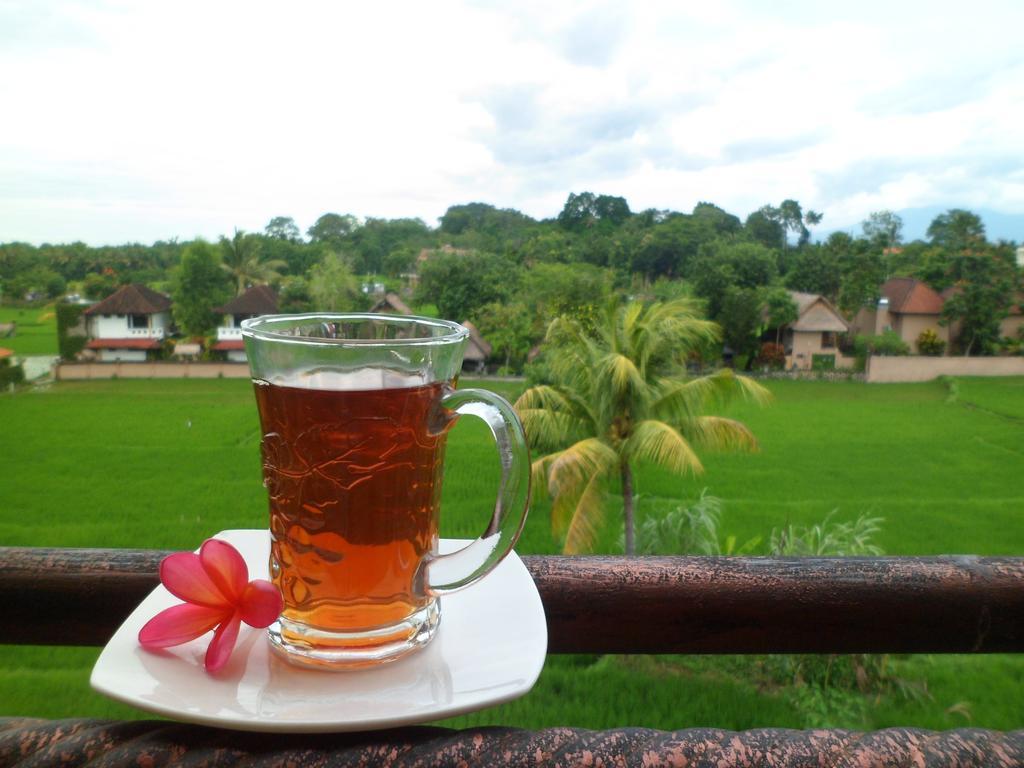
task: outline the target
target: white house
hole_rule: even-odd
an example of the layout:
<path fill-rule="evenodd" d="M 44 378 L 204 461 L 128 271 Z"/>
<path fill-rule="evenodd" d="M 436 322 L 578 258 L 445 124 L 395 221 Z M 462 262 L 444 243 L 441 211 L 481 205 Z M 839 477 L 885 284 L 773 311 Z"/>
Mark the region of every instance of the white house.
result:
<path fill-rule="evenodd" d="M 241 324 L 243 320 L 267 314 L 275 314 L 279 311 L 277 297 L 273 289 L 266 285 L 254 286 L 214 311 L 224 315 L 224 320 L 217 330 L 217 340 L 213 349 L 224 353 L 228 361 L 243 363 L 247 361 L 241 331 Z"/>
<path fill-rule="evenodd" d="M 165 337 L 169 335 L 172 323 L 170 310 L 172 303 L 169 297 L 140 284 L 125 285 L 110 296 L 86 309 L 83 314 L 86 321 L 86 333 L 89 339 L 85 348 L 96 351 L 102 362 L 127 361 L 145 361 L 149 351 L 159 349 Z"/>

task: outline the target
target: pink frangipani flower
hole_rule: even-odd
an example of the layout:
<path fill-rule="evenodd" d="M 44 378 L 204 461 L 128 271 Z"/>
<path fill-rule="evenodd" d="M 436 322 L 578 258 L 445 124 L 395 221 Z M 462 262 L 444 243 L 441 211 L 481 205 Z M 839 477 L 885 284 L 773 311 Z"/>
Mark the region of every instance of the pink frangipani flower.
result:
<path fill-rule="evenodd" d="M 160 563 L 160 578 L 163 585 L 170 593 L 186 602 L 162 611 L 143 626 L 138 637 L 140 644 L 147 649 L 175 646 L 192 640 L 216 628 L 205 657 L 205 667 L 208 672 L 215 672 L 226 664 L 237 640 L 242 621 L 256 628 L 266 627 L 278 618 L 283 606 L 281 595 L 273 583 L 260 579 L 249 581 L 246 563 L 237 550 L 225 541 L 209 539 L 201 546 L 199 554 L 184 552 L 172 554 Z"/>

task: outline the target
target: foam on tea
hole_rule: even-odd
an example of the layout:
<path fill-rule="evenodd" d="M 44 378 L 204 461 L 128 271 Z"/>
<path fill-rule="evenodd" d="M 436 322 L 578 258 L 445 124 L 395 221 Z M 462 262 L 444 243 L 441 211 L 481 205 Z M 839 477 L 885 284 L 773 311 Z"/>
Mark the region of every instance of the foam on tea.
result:
<path fill-rule="evenodd" d="M 271 576 L 284 598 L 281 631 L 289 641 L 301 643 L 308 632 L 346 632 L 395 624 L 431 603 L 423 593 L 421 567 L 424 555 L 436 549 L 445 436 L 452 419 L 440 402 L 449 385 L 445 382 L 427 382 L 395 371 L 371 368 L 350 372 L 313 370 L 272 382 L 254 380 L 262 427 L 263 474 L 270 502 Z"/>

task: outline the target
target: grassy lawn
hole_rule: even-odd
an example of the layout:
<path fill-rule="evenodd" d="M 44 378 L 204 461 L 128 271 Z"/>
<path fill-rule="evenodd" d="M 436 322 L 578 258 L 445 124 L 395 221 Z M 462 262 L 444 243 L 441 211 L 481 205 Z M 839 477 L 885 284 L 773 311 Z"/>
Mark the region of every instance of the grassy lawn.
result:
<path fill-rule="evenodd" d="M 7 307 L 0 307 L 0 323 L 17 322 L 17 332 L 15 338 L 0 338 L 0 347 L 11 349 L 19 356 L 40 355 L 56 355 L 58 351 L 56 328 L 56 317 L 52 304 L 45 307 L 22 309 Z"/>
<path fill-rule="evenodd" d="M 743 540 L 789 522 L 817 522 L 835 508 L 844 520 L 865 511 L 886 518 L 879 542 L 889 554 L 1024 554 L 1024 489 L 1019 480 L 1024 455 L 1024 379 L 957 381 L 955 399 L 946 383 L 886 385 L 773 381 L 774 406 L 762 410 L 739 404 L 730 414 L 747 422 L 762 441 L 762 453 L 749 456 L 705 456 L 706 475 L 683 481 L 646 468 L 638 472 L 639 514 L 665 508 L 706 488 L 724 500 L 723 530 Z M 72 382 L 0 398 L 0 543 L 10 545 L 162 547 L 191 549 L 206 536 L 224 528 L 265 526 L 266 504 L 259 476 L 257 419 L 249 384 L 230 380 Z M 909 698 L 894 694 L 818 701 L 761 673 L 774 660 L 696 657 L 551 657 L 535 690 L 515 703 L 449 721 L 458 725 L 496 723 L 528 727 L 567 725 L 601 728 L 631 724 L 659 728 L 835 725 L 858 728 L 897 725 L 943 728 L 965 725 L 1006 729 L 1024 726 L 1024 659 L 1005 656 L 975 657 L 922 656 L 891 660 L 902 679 L 927 683 L 927 692 Z M 99 649 L 0 647 L 0 715 L 133 717 L 143 715 L 91 693 L 86 679 Z M 451 435 L 444 491 L 443 536 L 476 536 L 493 497 L 499 467 L 484 425 L 465 419 Z M 535 507 L 518 549 L 522 553 L 555 552 L 544 503 Z M 517 384 L 482 384 L 514 397 Z M 610 551 L 618 532 L 610 523 L 604 538 Z"/>

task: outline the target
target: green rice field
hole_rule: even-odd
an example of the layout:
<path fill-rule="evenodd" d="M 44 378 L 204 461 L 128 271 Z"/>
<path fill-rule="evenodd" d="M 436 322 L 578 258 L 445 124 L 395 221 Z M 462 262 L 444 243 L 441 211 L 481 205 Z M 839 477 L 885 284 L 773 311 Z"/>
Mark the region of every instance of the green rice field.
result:
<path fill-rule="evenodd" d="M 834 509 L 839 520 L 866 513 L 885 518 L 877 543 L 889 554 L 1024 554 L 1024 379 L 966 379 L 907 385 L 868 385 L 858 382 L 772 381 L 775 404 L 765 409 L 739 404 L 729 414 L 747 422 L 762 442 L 758 455 L 705 455 L 706 475 L 685 481 L 645 467 L 637 473 L 638 514 L 667 509 L 705 489 L 724 500 L 721 531 L 742 541 L 786 523 L 817 523 Z M 260 480 L 256 410 L 249 383 L 235 380 L 121 381 L 63 383 L 0 396 L 0 545 L 25 546 L 192 548 L 219 529 L 265 526 L 266 502 Z M 447 722 L 456 725 L 497 723 L 532 728 L 562 725 L 602 728 L 631 725 L 670 729 L 699 726 L 739 729 L 764 726 L 877 728 L 895 725 L 941 728 L 969 726 L 1008 729 L 1024 727 L 1024 657 L 913 656 L 886 660 L 904 686 L 880 692 L 838 694 L 786 683 L 774 670 L 792 662 L 784 658 L 597 656 L 550 656 L 536 689 L 515 702 Z M 148 717 L 90 692 L 87 678 L 98 648 L 0 647 L 0 715 L 49 716 Z M 484 426 L 464 419 L 450 436 L 443 501 L 442 536 L 476 536 L 492 502 L 499 467 Z M 522 553 L 556 553 L 544 502 L 535 505 L 517 550 Z M 491 387 L 513 398 L 520 385 L 498 382 Z M 619 530 L 609 526 L 602 547 L 612 552 Z M 609 504 L 610 520 L 619 512 L 614 500 Z"/>
<path fill-rule="evenodd" d="M 0 307 L 0 323 L 17 322 L 16 336 L 0 338 L 0 347 L 11 349 L 19 356 L 44 355 L 56 355 L 58 351 L 56 328 L 56 316 L 52 304 L 44 307 L 26 308 Z"/>

